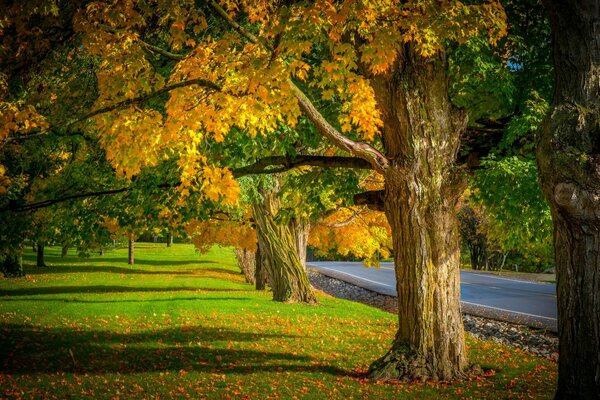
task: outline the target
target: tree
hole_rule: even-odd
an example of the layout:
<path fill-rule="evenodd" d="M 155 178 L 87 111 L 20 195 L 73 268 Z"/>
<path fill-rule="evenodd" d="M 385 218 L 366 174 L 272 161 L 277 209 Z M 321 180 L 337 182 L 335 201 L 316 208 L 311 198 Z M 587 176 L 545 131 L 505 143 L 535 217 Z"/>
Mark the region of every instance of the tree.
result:
<path fill-rule="evenodd" d="M 548 12 L 552 29 L 555 75 L 555 89 L 552 103 L 539 131 L 540 137 L 537 148 L 538 167 L 543 191 L 551 209 L 554 228 L 554 243 L 557 280 L 559 343 L 559 375 L 556 399 L 597 399 L 600 388 L 600 299 L 597 292 L 600 285 L 600 252 L 597 247 L 600 240 L 600 166 L 598 155 L 600 136 L 598 125 L 600 117 L 600 3 L 596 0 L 580 0 L 568 2 L 545 0 L 544 5 Z"/>
<path fill-rule="evenodd" d="M 384 208 L 392 233 L 399 298 L 399 328 L 391 351 L 371 368 L 371 377 L 383 379 L 450 379 L 463 376 L 467 365 L 459 303 L 458 238 L 454 206 L 464 186 L 461 171 L 454 166 L 461 133 L 466 125 L 466 114 L 452 106 L 448 98 L 446 43 L 486 34 L 492 42 L 504 33 L 504 14 L 498 1 L 467 5 L 457 1 L 397 1 L 379 3 L 348 1 L 286 4 L 276 8 L 271 2 L 229 2 L 227 12 L 213 1 L 198 8 L 193 0 L 171 7 L 159 2 L 153 7 L 137 7 L 137 1 L 121 3 L 93 2 L 78 10 L 73 25 L 83 39 L 82 50 L 98 58 L 98 95 L 92 112 L 78 118 L 75 125 L 96 132 L 109 160 L 119 172 L 131 179 L 145 167 L 157 165 L 163 157 L 176 161 L 180 179 L 177 186 L 183 198 L 194 192 L 213 202 L 233 203 L 238 192 L 232 174 L 202 153 L 199 144 L 209 140 L 218 142 L 236 128 L 248 135 L 273 135 L 282 124 L 294 126 L 302 112 L 330 143 L 366 163 L 385 177 Z M 335 102 L 341 106 L 336 123 L 330 123 L 307 96 L 309 86 L 319 90 L 321 103 Z M 322 165 L 337 163 L 332 159 L 319 161 Z M 267 209 L 274 210 L 277 206 L 266 200 Z M 92 124 L 76 124 L 92 119 Z"/>

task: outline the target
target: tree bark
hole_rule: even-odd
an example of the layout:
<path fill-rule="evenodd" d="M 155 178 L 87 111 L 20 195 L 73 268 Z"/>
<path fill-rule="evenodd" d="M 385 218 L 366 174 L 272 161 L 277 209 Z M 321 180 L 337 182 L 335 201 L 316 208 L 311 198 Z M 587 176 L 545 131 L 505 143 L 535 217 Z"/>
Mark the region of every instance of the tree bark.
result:
<path fill-rule="evenodd" d="M 166 240 L 167 247 L 171 247 L 173 244 L 173 236 L 170 232 L 169 234 L 168 232 Z"/>
<path fill-rule="evenodd" d="M 539 132 L 537 157 L 542 189 L 551 209 L 554 226 L 554 239 L 557 285 L 559 344 L 559 375 L 555 399 L 598 399 L 600 391 L 600 292 L 600 2 L 593 0 L 564 1 L 548 0 L 543 2 L 549 14 L 553 37 L 555 76 L 555 89 L 553 101 Z"/>
<path fill-rule="evenodd" d="M 133 265 L 134 263 L 134 239 L 132 235 L 131 234 L 128 238 L 128 263 L 129 265 Z"/>
<path fill-rule="evenodd" d="M 267 272 L 264 266 L 264 258 L 261 251 L 259 242 L 257 244 L 257 250 L 255 254 L 255 286 L 256 290 L 265 290 L 267 281 Z"/>
<path fill-rule="evenodd" d="M 310 221 L 306 218 L 293 218 L 290 223 L 290 227 L 295 237 L 295 241 L 299 258 L 302 266 L 306 269 L 307 250 L 308 238 L 310 230 Z"/>
<path fill-rule="evenodd" d="M 63 245 L 61 249 L 61 258 L 65 258 L 66 257 L 68 253 L 69 247 L 68 245 Z"/>
<path fill-rule="evenodd" d="M 44 256 L 45 244 L 42 240 L 37 242 L 36 262 L 36 266 L 39 267 L 46 267 Z"/>
<path fill-rule="evenodd" d="M 254 217 L 257 228 L 259 246 L 264 260 L 263 267 L 267 270 L 273 292 L 273 300 L 283 302 L 302 302 L 312 304 L 317 302 L 315 295 L 312 291 L 308 277 L 299 257 L 297 249 L 296 238 L 289 226 L 276 223 L 275 218 L 279 207 L 274 193 L 263 190 L 261 194 L 263 202 L 253 204 Z"/>
<path fill-rule="evenodd" d="M 405 45 L 395 66 L 386 74 L 372 77 L 371 81 L 384 121 L 383 138 L 385 153 L 391 164 L 384 174 L 385 182 L 384 207 L 392 232 L 398 298 L 399 326 L 395 339 L 389 352 L 370 366 L 369 375 L 374 379 L 429 380 L 447 380 L 464 377 L 467 365 L 463 325 L 460 310 L 460 294 L 459 277 L 460 259 L 458 225 L 455 210 L 458 199 L 465 186 L 465 179 L 454 165 L 459 145 L 459 138 L 467 123 L 465 113 L 452 107 L 448 98 L 445 54 L 441 53 L 431 59 L 423 59 L 414 52 L 410 45 Z"/>
<path fill-rule="evenodd" d="M 254 285 L 256 281 L 255 277 L 256 261 L 256 253 L 246 249 L 241 249 L 235 248 L 234 250 L 238 264 L 242 273 L 244 276 L 247 283 Z"/>

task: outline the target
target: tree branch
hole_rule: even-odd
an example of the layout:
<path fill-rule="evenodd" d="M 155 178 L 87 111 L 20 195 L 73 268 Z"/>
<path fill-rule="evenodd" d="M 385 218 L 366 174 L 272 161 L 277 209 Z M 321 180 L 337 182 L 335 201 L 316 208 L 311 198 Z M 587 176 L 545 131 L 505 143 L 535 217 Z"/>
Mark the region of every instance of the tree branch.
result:
<path fill-rule="evenodd" d="M 355 205 L 365 205 L 370 209 L 376 211 L 384 211 L 384 190 L 378 190 L 376 191 L 368 191 L 361 193 L 355 195 L 353 199 Z"/>
<path fill-rule="evenodd" d="M 193 85 L 198 85 L 217 92 L 219 92 L 223 89 L 218 85 L 210 81 L 203 79 L 190 79 L 192 80 L 183 81 L 165 86 L 159 90 L 130 99 L 124 100 L 102 108 L 93 111 L 71 122 L 70 124 L 88 119 L 94 116 L 117 109 L 125 107 L 132 104 L 140 103 L 169 92 L 176 89 Z"/>
<path fill-rule="evenodd" d="M 333 223 L 331 224 L 323 222 L 318 222 L 318 225 L 324 226 L 330 228 L 341 228 L 346 226 L 353 222 L 367 207 L 367 205 L 363 205 L 361 208 L 353 212 L 353 213 L 347 220 L 337 223 Z"/>
<path fill-rule="evenodd" d="M 74 124 L 93 117 L 100 114 L 108 112 L 134 104 L 140 103 L 167 93 L 173 90 L 184 87 L 195 85 L 201 86 L 214 91 L 219 92 L 223 89 L 220 86 L 210 81 L 203 79 L 192 79 L 165 86 L 162 89 L 133 98 L 121 101 L 90 112 L 89 113 L 65 123 L 63 128 L 66 128 Z M 26 135 L 18 136 L 13 136 L 6 138 L 0 143 L 32 138 L 44 135 L 51 131 L 54 128 L 51 127 L 34 131 Z"/>
<path fill-rule="evenodd" d="M 296 156 L 271 156 L 260 159 L 253 164 L 232 170 L 233 176 L 236 178 L 247 175 L 256 174 L 269 174 L 283 172 L 302 166 L 317 166 L 327 168 L 343 168 L 366 169 L 372 169 L 371 165 L 366 161 L 360 158 L 335 156 L 330 157 L 314 155 L 298 155 Z M 270 168 L 275 166 L 281 166 L 278 168 Z"/>
<path fill-rule="evenodd" d="M 313 123 L 322 135 L 329 139 L 332 143 L 341 149 L 365 160 L 371 164 L 373 169 L 381 173 L 385 172 L 389 165 L 389 161 L 376 149 L 367 143 L 353 141 L 335 129 L 320 113 L 305 94 L 289 79 L 290 88 L 296 98 L 300 107 L 303 112 Z M 272 52 L 274 52 L 273 47 L 268 43 L 266 43 L 247 31 L 230 17 L 220 6 L 216 1 L 212 0 L 209 3 L 224 20 L 234 29 L 244 37 L 253 43 L 262 45 Z"/>
<path fill-rule="evenodd" d="M 92 197 L 98 197 L 106 195 L 111 195 L 126 192 L 132 190 L 131 186 L 122 188 L 110 190 L 100 191 L 81 193 L 57 198 L 21 205 L 16 205 L 9 203 L 8 207 L 1 208 L 0 212 L 8 211 L 17 212 L 24 212 L 33 211 L 37 209 L 49 207 L 55 204 L 76 199 Z"/>

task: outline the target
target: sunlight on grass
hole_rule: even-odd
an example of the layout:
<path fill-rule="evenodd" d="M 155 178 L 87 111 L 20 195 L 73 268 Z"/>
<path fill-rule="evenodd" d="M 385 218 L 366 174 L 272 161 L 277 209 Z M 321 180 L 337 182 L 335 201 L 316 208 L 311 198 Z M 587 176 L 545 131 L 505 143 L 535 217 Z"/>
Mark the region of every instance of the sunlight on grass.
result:
<path fill-rule="evenodd" d="M 363 305 L 322 295 L 318 306 L 273 303 L 269 292 L 257 292 L 242 279 L 231 250 L 217 247 L 200 257 L 190 245 L 176 245 L 167 249 L 164 244 L 136 244 L 136 265 L 128 266 L 126 248 L 79 260 L 73 253 L 62 259 L 58 248 L 49 248 L 46 268 L 35 268 L 31 253 L 26 258 L 27 278 L 0 280 L 0 394 L 9 398 L 120 398 L 124 399 L 175 398 L 442 398 L 504 399 L 510 396 L 516 398 L 551 398 L 556 376 L 555 364 L 501 345 L 469 339 L 471 359 L 488 369 L 487 376 L 466 382 L 426 384 L 381 384 L 367 382 L 362 375 L 371 361 L 385 353 L 395 331 L 395 316 Z"/>

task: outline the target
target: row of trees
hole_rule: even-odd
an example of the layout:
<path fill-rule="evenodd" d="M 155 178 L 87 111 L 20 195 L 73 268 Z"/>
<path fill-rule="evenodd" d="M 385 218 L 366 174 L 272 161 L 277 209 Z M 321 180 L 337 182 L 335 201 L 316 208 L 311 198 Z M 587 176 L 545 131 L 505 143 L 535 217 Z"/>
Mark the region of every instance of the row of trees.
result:
<path fill-rule="evenodd" d="M 3 2 L 2 37 L 0 192 L 3 212 L 12 220 L 2 228 L 2 250 L 9 265 L 26 237 L 35 237 L 33 220 L 41 218 L 43 208 L 57 204 L 69 204 L 70 237 L 90 241 L 112 221 L 131 232 L 154 225 L 195 236 L 198 244 L 216 241 L 207 225 L 221 220 L 257 228 L 256 238 L 238 254 L 243 262 L 258 242 L 259 268 L 266 270 L 275 301 L 316 302 L 301 263 L 309 223 L 325 219 L 311 239 L 325 248 L 351 249 L 365 259 L 392 248 L 397 279 L 399 327 L 389 353 L 371 365 L 370 376 L 380 379 L 456 379 L 469 373 L 459 301 L 459 226 L 455 211 L 467 185 L 465 169 L 480 168 L 471 181 L 471 200 L 484 206 L 496 229 L 491 231 L 504 248 L 529 243 L 521 252 L 547 258 L 550 219 L 532 177 L 535 147 L 543 192 L 552 213 L 558 282 L 560 351 L 558 398 L 593 398 L 600 390 L 598 326 L 598 244 L 596 151 L 599 89 L 598 81 L 600 4 L 595 0 L 568 2 L 503 1 L 468 2 L 392 1 L 253 2 L 249 1 L 206 2 L 182 1 L 176 5 L 153 1 L 81 2 L 58 0 L 41 4 Z M 347 223 L 370 240 L 363 248 L 323 233 L 324 226 Z M 498 201 L 518 186 L 524 188 L 520 201 Z M 281 174 L 295 168 L 297 172 L 261 179 L 242 176 Z M 529 205 L 516 224 L 512 220 L 525 202 Z M 348 210 L 352 197 L 356 205 L 370 208 L 370 216 L 362 208 Z M 235 228 L 237 240 L 252 229 Z M 52 214 L 40 226 L 55 227 Z M 491 152 L 496 156 L 483 163 L 479 159 Z M 550 29 L 555 62 L 550 59 Z M 532 135 L 545 113 L 537 138 Z M 364 185 L 371 178 L 382 187 Z M 468 127 L 467 112 L 476 123 Z M 553 95 L 551 74 L 555 70 Z"/>

